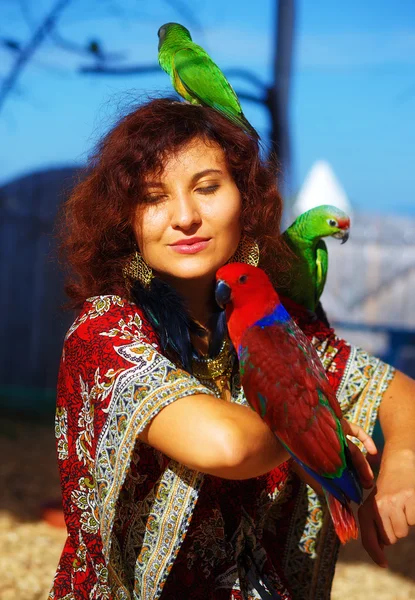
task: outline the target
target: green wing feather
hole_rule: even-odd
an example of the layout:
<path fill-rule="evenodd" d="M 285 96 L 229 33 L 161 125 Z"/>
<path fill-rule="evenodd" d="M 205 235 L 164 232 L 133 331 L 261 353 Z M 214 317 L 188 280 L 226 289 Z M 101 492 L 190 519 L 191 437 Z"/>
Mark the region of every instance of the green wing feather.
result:
<path fill-rule="evenodd" d="M 314 311 L 316 304 L 315 300 L 316 296 L 316 269 L 315 252 L 312 242 L 302 238 L 301 232 L 297 231 L 297 221 L 282 234 L 285 241 L 298 259 L 293 261 L 290 280 L 283 285 L 277 286 L 277 291 L 303 306 L 309 310 Z"/>
<path fill-rule="evenodd" d="M 238 98 L 232 87 L 220 69 L 200 46 L 192 43 L 192 46 L 181 49 L 174 53 L 173 60 L 173 68 L 183 86 L 191 97 L 195 98 L 201 104 L 215 109 L 222 113 L 231 121 L 240 127 L 256 133 L 243 114 Z"/>
<path fill-rule="evenodd" d="M 316 300 L 315 304 L 317 305 L 320 298 L 323 292 L 325 285 L 327 277 L 328 267 L 328 254 L 327 247 L 324 240 L 320 239 L 317 245 L 316 252 L 316 270 L 317 268 L 316 277 L 315 287 L 316 295 Z"/>

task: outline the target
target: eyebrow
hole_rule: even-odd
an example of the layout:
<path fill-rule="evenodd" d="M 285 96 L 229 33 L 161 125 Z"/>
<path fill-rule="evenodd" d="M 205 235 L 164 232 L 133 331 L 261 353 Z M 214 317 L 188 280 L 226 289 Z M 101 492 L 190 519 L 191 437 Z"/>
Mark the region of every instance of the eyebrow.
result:
<path fill-rule="evenodd" d="M 213 174 L 213 173 L 222 175 L 223 173 L 221 170 L 217 169 L 206 169 L 193 175 L 192 179 L 192 183 L 194 183 L 198 180 L 204 176 L 209 174 Z"/>
<path fill-rule="evenodd" d="M 201 178 L 209 174 L 214 174 L 223 175 L 223 171 L 222 171 L 218 169 L 206 169 L 193 175 L 191 182 L 193 184 Z M 144 183 L 148 187 L 163 187 L 165 186 L 161 182 L 149 181 Z"/>

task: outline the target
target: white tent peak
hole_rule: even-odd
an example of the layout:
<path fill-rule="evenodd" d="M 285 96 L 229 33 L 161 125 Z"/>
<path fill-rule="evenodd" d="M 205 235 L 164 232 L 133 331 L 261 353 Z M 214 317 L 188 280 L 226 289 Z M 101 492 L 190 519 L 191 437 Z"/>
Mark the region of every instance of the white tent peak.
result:
<path fill-rule="evenodd" d="M 323 160 L 318 160 L 311 168 L 298 194 L 295 202 L 293 206 L 293 212 L 295 217 L 304 212 L 317 206 L 325 204 L 332 205 L 344 211 L 350 215 L 352 209 L 350 203 L 344 190 L 337 178 L 332 168 L 328 162 Z"/>

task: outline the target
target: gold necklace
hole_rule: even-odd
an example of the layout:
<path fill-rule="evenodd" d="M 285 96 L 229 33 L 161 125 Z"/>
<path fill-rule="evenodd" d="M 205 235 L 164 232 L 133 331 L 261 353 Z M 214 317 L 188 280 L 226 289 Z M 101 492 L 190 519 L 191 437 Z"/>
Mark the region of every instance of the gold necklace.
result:
<path fill-rule="evenodd" d="M 233 370 L 234 358 L 230 350 L 230 345 L 229 340 L 225 338 L 220 351 L 216 357 L 210 358 L 205 357 L 201 358 L 193 358 L 192 362 L 193 374 L 200 380 L 212 380 L 215 384 L 220 393 L 221 397 L 225 397 L 227 389 L 229 391 L 229 382 L 232 371 Z"/>

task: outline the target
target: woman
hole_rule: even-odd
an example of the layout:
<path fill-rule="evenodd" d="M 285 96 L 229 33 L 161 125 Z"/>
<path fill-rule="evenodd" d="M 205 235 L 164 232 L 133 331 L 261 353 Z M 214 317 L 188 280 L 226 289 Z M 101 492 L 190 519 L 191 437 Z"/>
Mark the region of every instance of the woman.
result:
<path fill-rule="evenodd" d="M 71 277 L 67 290 L 80 314 L 66 335 L 58 385 L 56 435 L 68 537 L 49 598 L 163 598 L 328 598 L 338 544 L 325 509 L 299 469 L 295 473 L 286 453 L 259 417 L 247 407 L 233 355 L 221 329 L 213 294 L 215 271 L 229 260 L 258 262 L 276 282 L 288 274 L 290 256 L 278 236 L 282 204 L 275 187 L 273 171 L 260 162 L 257 143 L 214 111 L 161 98 L 146 104 L 120 121 L 99 146 L 86 177 L 76 188 L 64 209 L 64 247 Z M 289 302 L 288 307 L 316 347 L 347 416 L 371 433 L 382 396 L 380 416 L 387 440 L 378 487 L 362 507 L 361 529 L 365 547 L 377 563 L 384 562 L 383 545 L 405 535 L 414 520 L 415 452 L 408 424 L 415 412 L 410 402 L 415 385 L 390 367 L 337 339 L 332 331 Z M 371 439 L 355 426 L 352 431 L 371 449 Z M 370 473 L 354 452 L 362 476 L 369 485 Z M 390 511 L 388 501 L 391 495 L 399 502 Z M 394 410 L 393 400 L 399 397 L 400 413 Z"/>

